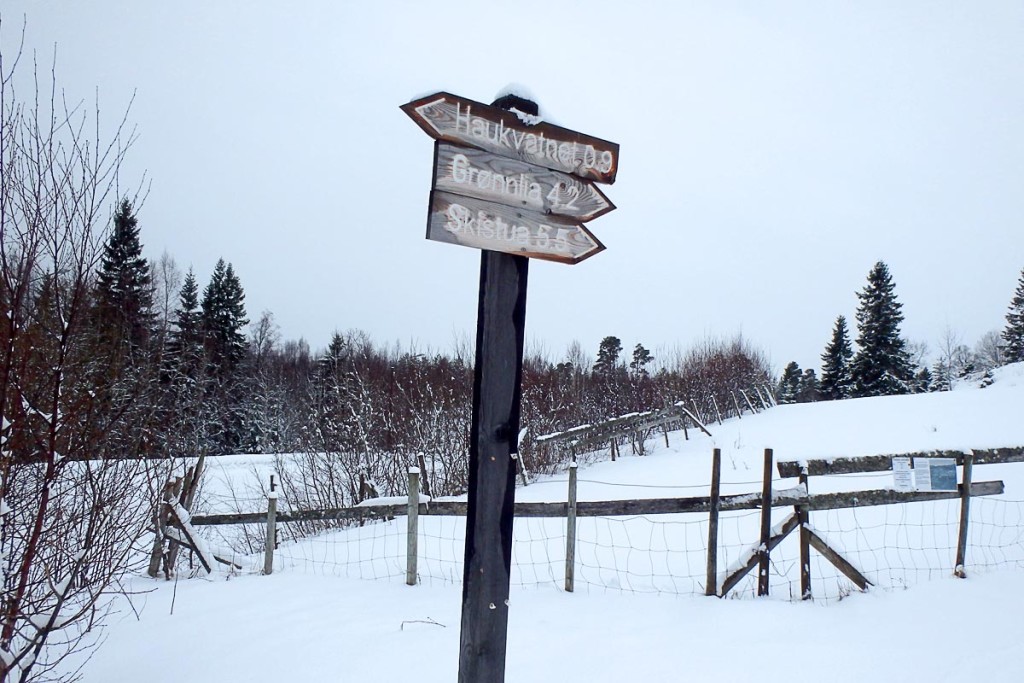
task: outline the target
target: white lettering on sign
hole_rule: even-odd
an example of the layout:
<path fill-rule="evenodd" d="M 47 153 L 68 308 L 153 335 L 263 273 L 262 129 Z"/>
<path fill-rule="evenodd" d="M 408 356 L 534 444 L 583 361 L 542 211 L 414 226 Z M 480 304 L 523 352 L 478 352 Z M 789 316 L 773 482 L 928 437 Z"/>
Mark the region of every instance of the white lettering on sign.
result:
<path fill-rule="evenodd" d="M 456 113 L 455 130 L 470 137 L 485 140 L 492 144 L 520 153 L 542 157 L 564 167 L 573 168 L 582 173 L 594 169 L 603 174 L 611 173 L 614 162 L 614 156 L 610 150 L 598 150 L 592 144 L 582 145 L 574 141 L 561 141 L 545 138 L 544 134 L 516 130 L 506 127 L 503 119 L 494 122 L 482 117 L 471 116 L 471 106 L 462 107 L 460 103 L 456 103 Z"/>
<path fill-rule="evenodd" d="M 542 189 L 539 183 L 533 182 L 524 174 L 508 176 L 485 169 L 476 168 L 464 154 L 455 154 L 450 165 L 450 175 L 454 183 L 472 185 L 482 190 L 489 190 L 506 195 L 520 198 L 537 203 L 541 202 Z"/>
<path fill-rule="evenodd" d="M 530 249 L 570 253 L 570 244 L 566 238 L 571 228 L 541 224 L 537 233 L 533 234 L 529 226 L 510 223 L 501 217 L 490 214 L 482 210 L 475 211 L 456 203 L 449 205 L 445 213 L 445 229 L 455 235 L 497 240 Z"/>

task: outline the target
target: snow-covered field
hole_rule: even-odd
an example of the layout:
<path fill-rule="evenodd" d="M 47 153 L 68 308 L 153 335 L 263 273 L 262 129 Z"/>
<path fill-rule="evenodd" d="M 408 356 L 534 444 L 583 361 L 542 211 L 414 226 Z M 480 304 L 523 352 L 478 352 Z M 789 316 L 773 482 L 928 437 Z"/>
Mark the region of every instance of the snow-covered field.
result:
<path fill-rule="evenodd" d="M 1004 496 L 973 499 L 967 580 L 952 579 L 958 503 L 924 503 L 812 514 L 813 526 L 836 540 L 879 587 L 865 594 L 852 590 L 819 562 L 814 565 L 816 604 L 791 601 L 796 549 L 783 543 L 773 555 L 772 598 L 725 600 L 701 597 L 706 523 L 697 516 L 672 515 L 649 519 L 581 520 L 577 592 L 569 594 L 560 589 L 564 520 L 518 520 L 510 614 L 507 677 L 508 682 L 710 680 L 863 681 L 1022 680 L 1024 671 L 1024 463 L 975 467 L 974 481 L 1000 479 L 1007 485 Z M 451 519 L 421 518 L 421 585 L 404 586 L 404 519 L 282 546 L 273 576 L 222 574 L 170 583 L 136 579 L 138 617 L 126 607 L 109 624 L 106 641 L 84 671 L 84 681 L 358 681 L 412 677 L 421 682 L 456 680 L 459 644 L 461 524 Z M 580 500 L 707 495 L 712 447 L 723 449 L 723 493 L 758 492 L 763 448 L 772 447 L 778 460 L 1024 445 L 1024 363 L 1002 369 L 990 388 L 966 386 L 947 393 L 786 406 L 711 427 L 714 436 L 672 434 L 668 448 L 660 438 L 649 441 L 650 454 L 580 468 Z M 244 492 L 246 477 L 262 477 L 270 463 L 237 458 L 218 460 L 210 491 L 217 497 L 228 483 Z M 723 567 L 756 540 L 757 512 L 723 520 Z M 811 478 L 811 493 L 891 487 L 892 473 Z M 566 489 L 564 475 L 518 489 L 517 500 L 563 501 Z M 792 487 L 793 480 L 777 480 L 775 488 Z"/>

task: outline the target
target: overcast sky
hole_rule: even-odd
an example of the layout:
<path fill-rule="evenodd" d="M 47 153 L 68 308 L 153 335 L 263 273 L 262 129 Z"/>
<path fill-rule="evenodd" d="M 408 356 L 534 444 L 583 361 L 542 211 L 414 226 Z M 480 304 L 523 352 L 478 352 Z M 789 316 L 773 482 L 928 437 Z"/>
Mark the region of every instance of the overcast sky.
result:
<path fill-rule="evenodd" d="M 948 326 L 970 344 L 988 330 L 1001 329 L 1024 259 L 1024 2 L 553 2 L 342 2 L 148 2 L 3 0 L 5 50 L 12 48 L 25 15 L 28 45 L 47 64 L 56 43 L 58 80 L 72 99 L 92 100 L 98 90 L 104 121 L 112 128 L 134 92 L 130 118 L 139 131 L 122 176 L 136 182 L 144 172 L 153 184 L 138 218 L 149 258 L 168 252 L 204 286 L 219 256 L 232 263 L 245 289 L 250 319 L 272 310 L 285 338 L 304 337 L 314 349 L 326 347 L 333 329 L 361 328 L 379 340 L 448 350 L 457 335 L 474 335 L 479 264 L 476 250 L 424 240 L 433 143 L 398 107 L 413 98 L 441 89 L 487 103 L 511 81 L 528 87 L 548 121 L 621 144 L 618 181 L 604 190 L 619 209 L 588 224 L 608 250 L 576 266 L 536 261 L 531 264 L 526 337 L 556 356 L 575 338 L 592 354 L 606 334 L 654 349 L 740 333 L 767 352 L 778 370 L 790 360 L 815 369 L 837 314 L 852 318 L 868 272 L 878 259 L 889 264 L 906 317 L 903 336 L 935 347 Z"/>

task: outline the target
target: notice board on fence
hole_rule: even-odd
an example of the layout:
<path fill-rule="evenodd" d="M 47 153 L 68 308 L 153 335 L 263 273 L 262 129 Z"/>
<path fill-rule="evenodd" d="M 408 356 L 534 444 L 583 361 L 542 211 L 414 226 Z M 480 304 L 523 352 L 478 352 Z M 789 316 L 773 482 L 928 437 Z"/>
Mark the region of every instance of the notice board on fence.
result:
<path fill-rule="evenodd" d="M 954 458 L 914 458 L 914 474 L 915 488 L 919 491 L 956 491 L 958 484 L 957 477 L 956 462 Z"/>

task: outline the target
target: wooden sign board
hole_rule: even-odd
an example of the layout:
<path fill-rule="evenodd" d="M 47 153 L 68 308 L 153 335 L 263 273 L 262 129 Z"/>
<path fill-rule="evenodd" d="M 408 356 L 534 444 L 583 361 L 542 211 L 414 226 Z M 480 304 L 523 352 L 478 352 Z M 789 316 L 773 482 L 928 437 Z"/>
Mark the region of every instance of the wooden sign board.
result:
<path fill-rule="evenodd" d="M 617 144 L 543 122 L 532 125 L 523 122 L 516 113 L 442 92 L 409 102 L 401 107 L 422 129 L 435 139 L 471 146 L 485 151 L 603 183 L 613 183 L 617 172 L 620 148 Z"/>
<path fill-rule="evenodd" d="M 559 214 L 585 223 L 616 208 L 593 182 L 580 179 L 574 176 L 472 148 L 458 146 L 438 141 L 435 145 L 434 189 L 523 209 L 543 214 Z"/>
<path fill-rule="evenodd" d="M 541 214 L 436 190 L 431 192 L 427 232 L 427 239 L 441 242 L 570 264 L 575 264 L 601 251 L 605 248 L 583 225 L 558 216 Z"/>

